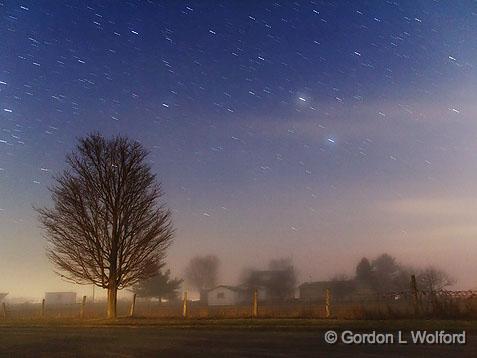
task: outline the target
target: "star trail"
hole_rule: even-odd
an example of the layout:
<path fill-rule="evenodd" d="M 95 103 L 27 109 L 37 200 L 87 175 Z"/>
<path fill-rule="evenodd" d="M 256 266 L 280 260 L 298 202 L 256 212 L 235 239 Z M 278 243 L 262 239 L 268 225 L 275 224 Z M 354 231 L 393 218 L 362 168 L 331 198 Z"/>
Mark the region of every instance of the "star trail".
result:
<path fill-rule="evenodd" d="M 338 271 L 351 272 L 359 256 L 390 252 L 406 264 L 442 264 L 464 287 L 475 288 L 475 260 L 477 228 L 477 106 L 477 7 L 476 2 L 388 1 L 0 1 L 0 288 L 18 296 L 39 296 L 43 291 L 69 287 L 54 275 L 44 253 L 45 244 L 32 206 L 49 205 L 49 190 L 53 175 L 65 167 L 64 155 L 73 149 L 76 138 L 98 130 L 105 135 L 124 134 L 143 143 L 149 149 L 152 166 L 162 183 L 178 232 L 166 262 L 180 276 L 188 259 L 195 254 L 215 253 L 222 259 L 224 280 L 236 280 L 242 266 L 256 266 L 276 256 L 292 257 L 301 279 L 326 279 Z"/>

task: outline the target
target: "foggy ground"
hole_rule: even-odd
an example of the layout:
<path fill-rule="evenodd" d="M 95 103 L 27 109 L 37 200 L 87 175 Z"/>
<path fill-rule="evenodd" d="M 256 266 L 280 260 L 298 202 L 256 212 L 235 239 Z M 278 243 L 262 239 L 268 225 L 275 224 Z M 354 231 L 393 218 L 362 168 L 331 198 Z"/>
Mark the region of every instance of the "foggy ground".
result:
<path fill-rule="evenodd" d="M 452 356 L 477 356 L 477 332 L 473 323 L 425 322 L 424 326 L 428 328 L 456 330 L 460 326 L 468 332 L 466 346 L 390 345 L 385 346 L 355 345 L 327 345 L 322 338 L 327 328 L 324 323 L 301 320 L 291 320 L 287 323 L 282 320 L 270 320 L 257 324 L 247 325 L 245 321 L 237 321 L 205 323 L 185 322 L 174 324 L 152 323 L 107 325 L 103 324 L 79 325 L 38 324 L 25 322 L 5 324 L 0 326 L 0 356 L 27 356 L 60 357 L 81 356 L 106 357 L 110 356 L 133 357 L 158 356 L 219 357 L 348 357 L 352 355 L 359 357 L 376 357 L 384 355 L 388 357 L 419 356 L 447 357 Z M 382 328 L 386 322 L 349 322 L 339 322 L 334 328 L 371 331 L 372 327 L 381 331 L 389 332 Z M 391 322 L 392 326 L 406 329 L 421 325 L 412 321 L 398 323 Z"/>

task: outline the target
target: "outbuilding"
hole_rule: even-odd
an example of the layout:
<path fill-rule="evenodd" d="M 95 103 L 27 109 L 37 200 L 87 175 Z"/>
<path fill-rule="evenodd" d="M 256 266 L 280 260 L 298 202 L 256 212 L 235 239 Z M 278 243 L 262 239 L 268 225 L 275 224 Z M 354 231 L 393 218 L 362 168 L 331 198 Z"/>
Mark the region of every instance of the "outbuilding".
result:
<path fill-rule="evenodd" d="M 77 296 L 76 292 L 46 292 L 45 295 L 45 303 L 49 305 L 56 305 L 75 304 L 76 302 L 76 296 Z"/>
<path fill-rule="evenodd" d="M 244 290 L 238 287 L 234 286 L 220 285 L 210 290 L 207 293 L 207 299 L 208 305 L 214 306 L 219 305 L 235 305 L 241 303 L 243 299 L 244 294 Z"/>

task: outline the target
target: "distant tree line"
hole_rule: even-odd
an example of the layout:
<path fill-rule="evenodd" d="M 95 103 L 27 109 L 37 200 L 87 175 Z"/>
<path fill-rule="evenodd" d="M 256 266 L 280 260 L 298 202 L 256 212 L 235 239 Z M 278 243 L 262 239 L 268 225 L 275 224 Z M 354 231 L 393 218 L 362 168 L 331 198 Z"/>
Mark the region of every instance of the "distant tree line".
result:
<path fill-rule="evenodd" d="M 171 302 L 178 300 L 179 296 L 179 290 L 183 280 L 176 278 L 171 278 L 171 273 L 169 269 L 164 271 L 160 270 L 157 271 L 156 275 L 146 280 L 141 281 L 132 287 L 132 291 L 140 298 L 153 299 L 157 299 L 160 303 L 164 300 Z"/>
<path fill-rule="evenodd" d="M 331 281 L 330 286 L 335 296 L 343 298 L 359 289 L 366 290 L 379 294 L 406 291 L 410 289 L 410 276 L 415 274 L 418 288 L 423 291 L 434 292 L 454 284 L 455 280 L 448 275 L 444 270 L 431 266 L 421 269 L 403 265 L 398 262 L 396 258 L 386 253 L 383 253 L 371 261 L 365 257 L 360 260 L 355 269 L 355 275 L 351 278 L 345 275 L 337 275 Z"/>

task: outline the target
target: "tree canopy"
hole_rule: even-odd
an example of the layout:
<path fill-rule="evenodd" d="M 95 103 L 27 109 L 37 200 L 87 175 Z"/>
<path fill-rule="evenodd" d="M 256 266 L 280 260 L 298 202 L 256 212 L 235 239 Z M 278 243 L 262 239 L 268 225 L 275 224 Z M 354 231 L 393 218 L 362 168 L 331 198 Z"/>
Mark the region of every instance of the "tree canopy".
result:
<path fill-rule="evenodd" d="M 171 274 L 169 269 L 165 271 L 159 270 L 156 275 L 146 280 L 141 281 L 132 287 L 132 291 L 137 294 L 138 297 L 149 298 L 166 299 L 170 301 L 175 301 L 178 297 L 178 291 L 183 281 L 184 280 L 176 278 L 172 279 L 170 277 Z"/>
<path fill-rule="evenodd" d="M 54 184 L 50 189 L 54 207 L 38 209 L 40 221 L 44 229 L 48 244 L 47 251 L 48 256 L 56 268 L 56 272 L 67 280 L 82 284 L 94 284 L 108 290 L 108 317 L 116 317 L 117 290 L 129 286 L 155 275 L 163 262 L 166 250 L 173 238 L 173 230 L 170 212 L 161 201 L 162 193 L 150 166 L 146 161 L 148 153 L 141 144 L 126 137 L 118 136 L 108 140 L 99 134 L 93 134 L 79 140 L 75 150 L 66 157 L 67 168 L 55 178 Z"/>
<path fill-rule="evenodd" d="M 356 274 L 355 279 L 358 286 L 369 288 L 377 292 L 385 292 L 404 291 L 409 290 L 410 278 L 412 274 L 416 274 L 417 283 L 420 290 L 427 291 L 435 291 L 453 284 L 454 280 L 444 271 L 434 267 L 430 267 L 423 269 L 408 267 L 399 263 L 396 258 L 388 254 L 384 253 L 379 256 L 370 262 L 367 258 L 362 258 L 356 267 Z"/>
<path fill-rule="evenodd" d="M 220 261 L 217 256 L 213 255 L 207 255 L 205 256 L 196 256 L 191 259 L 185 271 L 185 276 L 186 280 L 191 286 L 199 291 L 201 291 L 212 288 L 217 285 L 218 277 L 218 270 L 220 263 Z"/>

